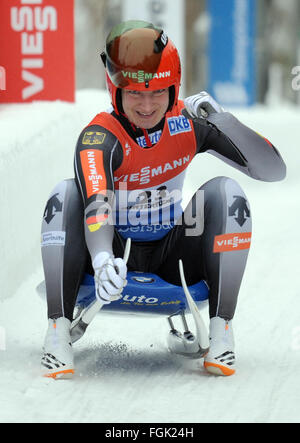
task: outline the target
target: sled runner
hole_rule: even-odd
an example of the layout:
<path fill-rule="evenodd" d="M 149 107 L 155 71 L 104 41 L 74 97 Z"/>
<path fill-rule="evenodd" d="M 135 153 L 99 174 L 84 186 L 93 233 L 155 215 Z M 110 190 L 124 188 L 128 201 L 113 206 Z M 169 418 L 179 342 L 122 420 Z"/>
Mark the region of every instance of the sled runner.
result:
<path fill-rule="evenodd" d="M 209 344 L 207 331 L 199 310 L 207 304 L 209 290 L 205 281 L 201 281 L 188 287 L 185 281 L 183 264 L 180 260 L 179 268 L 182 286 L 176 286 L 165 281 L 154 273 L 128 272 L 127 277 L 127 284 L 124 288 L 120 299 L 104 305 L 96 298 L 95 292 L 94 277 L 88 274 L 85 275 L 79 290 L 76 305 L 76 313 L 71 328 L 71 335 L 73 343 L 81 338 L 89 324 L 98 312 L 105 313 L 148 315 L 166 315 L 170 328 L 168 339 L 168 347 L 171 352 L 193 358 L 200 358 L 208 352 Z M 195 323 L 196 335 L 192 334 L 188 327 L 185 313 L 191 313 Z M 174 326 L 173 318 L 178 315 L 182 320 L 184 328 L 184 333 L 179 332 Z M 40 296 L 46 296 L 45 284 L 43 281 L 36 289 Z M 128 239 L 123 260 L 127 261 L 130 249 L 130 241 Z"/>

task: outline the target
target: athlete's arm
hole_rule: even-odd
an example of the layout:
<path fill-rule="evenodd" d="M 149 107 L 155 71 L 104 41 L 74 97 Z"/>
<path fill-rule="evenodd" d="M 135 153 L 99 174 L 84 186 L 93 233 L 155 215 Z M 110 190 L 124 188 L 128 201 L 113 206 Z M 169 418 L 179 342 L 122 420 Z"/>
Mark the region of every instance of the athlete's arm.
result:
<path fill-rule="evenodd" d="M 196 136 L 197 144 L 197 153 L 207 152 L 221 159 L 225 162 L 238 169 L 246 173 L 247 173 L 247 164 L 246 160 L 241 153 L 237 147 L 233 145 L 229 138 L 227 137 L 221 132 L 210 126 L 206 120 L 203 120 L 203 122 L 193 121 Z"/>
<path fill-rule="evenodd" d="M 74 161 L 75 175 L 76 182 L 81 192 L 84 204 L 84 227 L 87 246 L 93 261 L 98 252 L 105 251 L 112 254 L 112 244 L 114 232 L 114 228 L 112 216 L 112 210 L 114 202 L 114 188 L 113 171 L 119 167 L 122 161 L 123 155 L 121 146 L 117 138 L 108 130 L 98 125 L 87 126 L 81 134 L 77 144 Z"/>
<path fill-rule="evenodd" d="M 243 124 L 229 112 L 225 112 L 215 101 L 210 95 L 204 92 L 185 99 L 186 111 L 185 115 L 192 119 L 194 126 L 197 142 L 198 152 L 209 152 L 222 160 L 253 178 L 264 181 L 278 181 L 284 179 L 286 174 L 286 167 L 284 162 L 279 153 L 270 141 Z M 202 117 L 198 118 L 199 112 Z"/>
<path fill-rule="evenodd" d="M 225 112 L 223 113 L 210 115 L 206 120 L 215 127 L 209 134 L 205 141 L 206 151 L 222 159 L 231 165 L 253 178 L 259 180 L 270 182 L 283 180 L 286 175 L 286 166 L 280 154 L 270 141 L 244 125 L 230 113 Z"/>

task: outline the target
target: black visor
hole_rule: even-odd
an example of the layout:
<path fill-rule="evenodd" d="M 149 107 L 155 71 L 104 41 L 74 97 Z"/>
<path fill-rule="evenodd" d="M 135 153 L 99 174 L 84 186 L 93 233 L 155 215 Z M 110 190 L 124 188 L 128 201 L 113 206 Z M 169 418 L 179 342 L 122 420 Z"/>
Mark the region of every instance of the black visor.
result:
<path fill-rule="evenodd" d="M 108 36 L 106 42 L 106 68 L 109 76 L 114 85 L 119 88 L 123 88 L 129 85 L 137 85 L 151 80 L 153 76 L 157 71 L 161 60 L 162 52 L 168 41 L 166 36 L 161 29 L 155 27 L 150 23 L 142 21 L 126 21 L 114 27 Z"/>

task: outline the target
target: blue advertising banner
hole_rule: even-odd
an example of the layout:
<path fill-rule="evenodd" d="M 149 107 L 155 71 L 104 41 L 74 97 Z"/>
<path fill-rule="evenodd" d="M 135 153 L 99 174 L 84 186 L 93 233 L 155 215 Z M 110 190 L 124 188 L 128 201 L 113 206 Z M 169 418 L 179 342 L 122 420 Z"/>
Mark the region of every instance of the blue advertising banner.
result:
<path fill-rule="evenodd" d="M 256 18 L 256 0 L 207 0 L 207 10 L 211 21 L 208 43 L 208 92 L 221 104 L 225 106 L 248 106 L 254 104 L 256 100 L 256 79 L 255 56 Z"/>

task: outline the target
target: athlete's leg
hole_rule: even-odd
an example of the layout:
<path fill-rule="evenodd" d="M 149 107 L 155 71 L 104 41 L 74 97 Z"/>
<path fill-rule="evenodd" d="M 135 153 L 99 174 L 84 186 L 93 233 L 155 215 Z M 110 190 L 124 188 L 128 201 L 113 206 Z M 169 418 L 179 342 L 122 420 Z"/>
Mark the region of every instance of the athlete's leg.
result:
<path fill-rule="evenodd" d="M 88 253 L 85 242 L 83 220 L 83 203 L 74 180 L 71 179 L 63 181 L 57 185 L 51 194 L 47 203 L 42 224 L 42 255 L 45 278 L 47 296 L 48 312 L 48 318 L 56 319 L 60 317 L 64 317 L 72 321 L 74 308 L 79 287 L 81 282 L 88 258 Z"/>
<path fill-rule="evenodd" d="M 209 286 L 210 344 L 209 352 L 204 358 L 204 365 L 207 371 L 217 375 L 231 375 L 235 373 L 234 365 L 235 359 L 232 321 L 235 311 L 239 291 L 246 264 L 250 244 L 251 230 L 251 219 L 249 205 L 244 193 L 238 184 L 234 180 L 224 177 L 218 177 L 208 182 L 199 189 L 204 192 L 204 205 L 201 205 L 201 196 L 198 191 L 185 211 L 181 226 L 176 226 L 166 238 L 162 264 L 157 272 L 161 276 L 172 283 L 179 284 L 178 265 L 178 258 L 183 259 L 187 283 L 192 284 L 204 277 Z M 195 219 L 194 230 L 186 230 L 190 213 Z M 203 234 L 197 233 L 203 228 Z M 200 203 L 196 204 L 197 196 Z"/>
<path fill-rule="evenodd" d="M 235 311 L 239 291 L 246 264 L 250 244 L 251 230 L 251 219 L 248 201 L 242 189 L 234 180 L 224 177 L 218 177 L 204 184 L 194 196 L 185 211 L 183 217 L 164 240 L 164 244 L 158 253 L 161 259 L 154 253 L 153 258 L 153 268 L 161 277 L 174 284 L 181 284 L 178 269 L 178 259 L 183 260 L 187 284 L 193 284 L 202 279 L 206 280 L 209 286 L 210 293 L 209 298 L 209 308 L 210 318 L 218 316 L 228 320 L 232 319 Z M 159 267 L 155 269 L 155 261 L 160 263 Z M 202 191 L 204 200 L 200 197 Z M 195 223 L 192 227 L 191 220 Z M 205 201 L 203 206 L 200 202 Z"/>
<path fill-rule="evenodd" d="M 252 227 L 251 216 L 248 200 L 238 183 L 231 179 L 224 177 L 220 177 L 207 183 L 203 186 L 205 199 L 205 230 L 203 234 L 203 243 L 205 260 L 208 282 L 210 289 L 210 297 L 209 301 L 211 318 L 217 316 L 229 320 L 233 318 L 237 302 L 239 292 L 247 261 L 250 244 Z"/>

